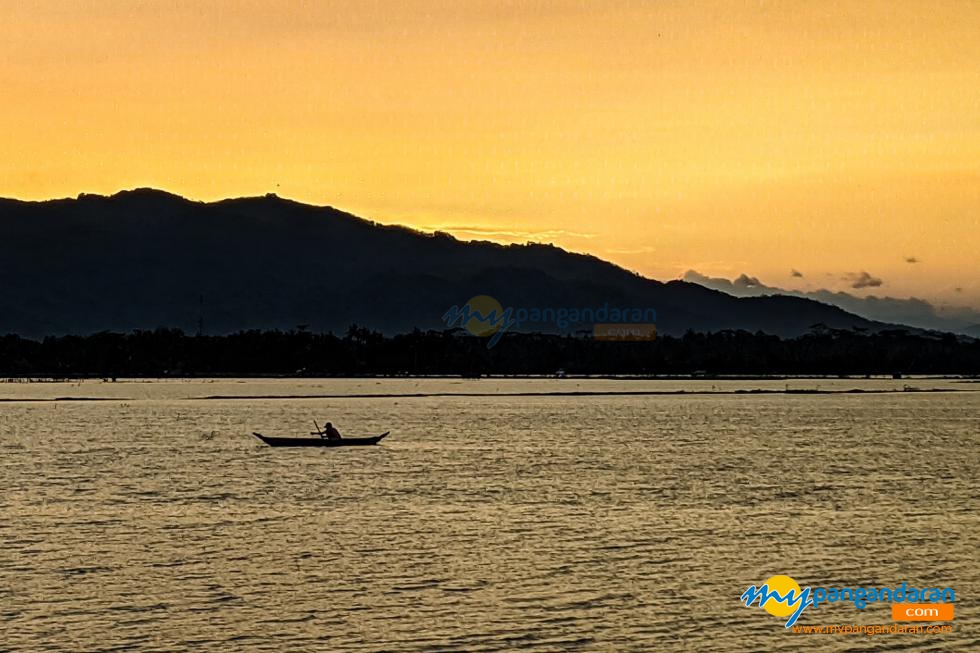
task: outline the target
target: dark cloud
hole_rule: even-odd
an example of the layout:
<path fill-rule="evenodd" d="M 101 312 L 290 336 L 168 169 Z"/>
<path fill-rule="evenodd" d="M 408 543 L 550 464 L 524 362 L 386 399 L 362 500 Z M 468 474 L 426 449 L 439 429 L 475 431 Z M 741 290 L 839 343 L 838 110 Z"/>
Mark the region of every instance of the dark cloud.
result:
<path fill-rule="evenodd" d="M 738 296 L 742 293 L 737 293 L 733 283 L 727 279 L 717 277 L 710 277 L 691 269 L 684 274 L 683 279 L 689 282 L 698 284 L 710 288 Z"/>
<path fill-rule="evenodd" d="M 743 273 L 735 279 L 730 280 L 718 277 L 710 277 L 693 270 L 688 270 L 684 275 L 684 280 L 738 296 L 743 296 L 747 294 L 754 295 L 759 291 L 778 290 L 769 288 L 757 278 Z"/>
<path fill-rule="evenodd" d="M 798 270 L 794 268 L 795 269 L 791 269 L 791 276 L 794 277 L 798 278 L 802 278 L 804 277 L 803 273 Z"/>
<path fill-rule="evenodd" d="M 860 289 L 872 287 L 879 287 L 883 285 L 883 280 L 873 276 L 866 271 L 862 271 L 858 273 L 850 273 L 844 277 L 844 280 L 851 282 L 851 287 L 855 289 Z"/>
<path fill-rule="evenodd" d="M 845 292 L 822 289 L 810 291 L 800 291 L 767 286 L 763 284 L 756 278 L 744 274 L 733 280 L 709 277 L 690 269 L 684 276 L 684 280 L 739 297 L 756 297 L 766 295 L 786 295 L 811 299 L 839 307 L 854 314 L 870 319 L 893 324 L 902 324 L 920 328 L 974 334 L 967 330 L 974 329 L 980 322 L 980 311 L 965 307 L 956 309 L 946 308 L 940 310 L 928 301 L 912 297 L 907 299 L 871 295 L 863 297 Z M 860 282 L 866 275 L 869 280 L 876 281 L 870 274 L 865 272 L 846 275 L 845 279 L 852 283 Z M 957 292 L 962 292 L 963 288 L 956 288 Z"/>
<path fill-rule="evenodd" d="M 909 256 L 905 257 L 905 262 L 911 264 L 915 264 L 921 262 L 916 257 L 912 256 Z"/>
<path fill-rule="evenodd" d="M 740 288 L 750 288 L 765 287 L 758 278 L 751 277 L 743 273 L 738 278 L 733 281 L 733 285 Z"/>

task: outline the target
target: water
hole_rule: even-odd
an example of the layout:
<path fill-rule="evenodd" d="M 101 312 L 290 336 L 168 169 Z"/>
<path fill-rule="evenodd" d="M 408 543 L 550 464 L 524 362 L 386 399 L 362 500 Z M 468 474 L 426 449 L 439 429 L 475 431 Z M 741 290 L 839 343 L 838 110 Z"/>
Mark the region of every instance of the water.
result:
<path fill-rule="evenodd" d="M 906 384 L 968 391 L 952 393 L 836 394 L 734 394 L 736 389 L 784 390 L 788 382 L 766 381 L 335 380 L 331 381 L 207 381 L 1 385 L 0 414 L 0 650 L 275 651 L 458 651 L 841 650 L 918 650 L 977 647 L 980 529 L 977 521 L 980 402 L 977 384 L 947 381 L 790 380 L 790 388 L 895 390 Z M 777 618 L 739 604 L 739 594 L 775 574 L 788 574 L 806 586 L 952 586 L 958 599 L 952 634 L 811 635 L 788 633 Z M 314 419 L 331 419 L 349 436 L 393 431 L 381 448 L 271 450 L 249 434 L 306 434 Z M 804 612 L 801 624 L 892 624 L 889 606 L 838 604 Z M 516 396 L 567 390 L 582 392 L 696 391 L 704 394 Z M 332 399 L 208 399 L 204 396 L 331 395 Z M 490 396 L 337 396 L 459 393 Z M 105 401 L 48 401 L 57 397 L 110 398 Z"/>

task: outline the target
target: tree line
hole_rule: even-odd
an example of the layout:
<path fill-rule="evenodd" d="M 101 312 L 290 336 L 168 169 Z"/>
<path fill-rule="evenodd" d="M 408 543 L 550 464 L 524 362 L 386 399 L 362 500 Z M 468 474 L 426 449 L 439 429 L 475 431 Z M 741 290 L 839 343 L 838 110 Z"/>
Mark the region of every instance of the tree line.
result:
<path fill-rule="evenodd" d="M 14 335 L 0 337 L 0 377 L 110 377 L 223 376 L 495 375 L 588 374 L 670 375 L 675 374 L 800 374 L 823 375 L 906 374 L 980 374 L 980 340 L 952 335 L 891 330 L 872 333 L 816 327 L 801 337 L 787 338 L 745 331 L 689 332 L 680 337 L 664 336 L 652 341 L 612 342 L 567 335 L 508 332 L 493 348 L 487 348 L 488 339 L 473 336 L 462 330 L 420 331 L 390 336 L 354 325 L 344 335 L 295 331 L 247 331 L 226 335 L 190 335 L 175 329 L 142 330 L 129 333 L 104 332 L 86 336 L 54 336 L 35 341 Z"/>

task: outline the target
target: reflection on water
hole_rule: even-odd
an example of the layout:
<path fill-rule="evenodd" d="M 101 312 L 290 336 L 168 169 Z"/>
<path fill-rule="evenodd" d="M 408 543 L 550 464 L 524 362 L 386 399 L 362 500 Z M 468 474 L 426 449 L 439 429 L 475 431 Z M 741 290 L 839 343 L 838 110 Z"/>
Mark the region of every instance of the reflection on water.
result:
<path fill-rule="evenodd" d="M 31 650 L 104 650 L 122 646 L 150 650 L 513 651 L 780 650 L 926 649 L 974 644 L 980 574 L 976 564 L 980 394 L 541 396 L 198 400 L 210 395 L 401 394 L 408 392 L 565 390 L 569 383 L 589 389 L 710 389 L 714 382 L 332 380 L 328 381 L 189 382 L 0 386 L 0 398 L 115 396 L 106 402 L 5 402 L 0 406 L 0 647 Z M 810 585 L 951 585 L 958 598 L 953 635 L 808 636 L 784 632 L 781 621 L 737 600 L 746 587 L 781 572 Z M 333 450 L 266 448 L 249 434 L 305 435 L 315 419 L 333 421 L 349 436 L 393 431 L 382 447 Z M 800 624 L 891 624 L 889 606 L 872 604 L 862 612 L 844 604 L 806 611 Z M 793 387 L 898 387 L 909 381 L 797 381 Z M 781 382 L 725 382 L 742 388 L 783 387 Z M 913 385 L 956 387 L 948 382 L 914 381 Z"/>

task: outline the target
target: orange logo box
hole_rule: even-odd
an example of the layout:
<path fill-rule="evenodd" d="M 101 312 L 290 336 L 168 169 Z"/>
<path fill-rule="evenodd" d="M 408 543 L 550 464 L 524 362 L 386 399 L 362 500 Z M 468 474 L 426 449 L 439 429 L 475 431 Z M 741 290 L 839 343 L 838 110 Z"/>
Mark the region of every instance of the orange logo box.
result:
<path fill-rule="evenodd" d="M 892 619 L 898 621 L 949 621 L 954 619 L 954 606 L 952 603 L 930 604 L 892 603 Z"/>
<path fill-rule="evenodd" d="M 628 323 L 626 324 L 596 324 L 593 331 L 595 340 L 631 341 L 652 340 L 656 338 L 656 324 L 642 324 Z"/>

